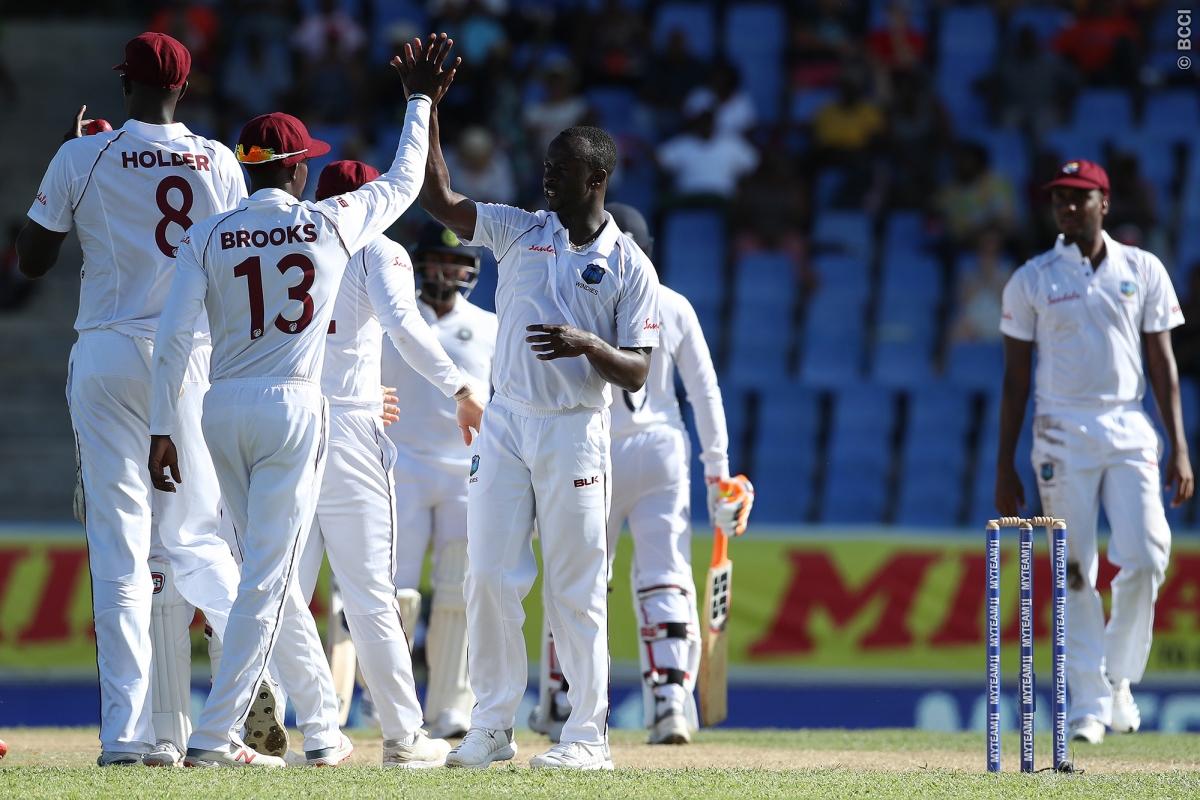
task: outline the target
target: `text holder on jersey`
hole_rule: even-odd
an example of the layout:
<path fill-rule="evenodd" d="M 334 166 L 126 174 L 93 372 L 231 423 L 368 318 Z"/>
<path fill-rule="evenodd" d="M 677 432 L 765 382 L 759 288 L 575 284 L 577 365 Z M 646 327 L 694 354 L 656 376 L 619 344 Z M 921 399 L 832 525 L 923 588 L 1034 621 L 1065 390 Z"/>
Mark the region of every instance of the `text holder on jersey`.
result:
<path fill-rule="evenodd" d="M 701 627 L 702 653 L 697 685 L 699 698 L 701 721 L 704 726 L 716 726 L 727 718 L 728 639 L 725 635 L 731 604 L 732 563 L 728 556 L 728 538 L 718 529 L 714 529 L 712 558 L 707 575 L 703 622 Z"/>

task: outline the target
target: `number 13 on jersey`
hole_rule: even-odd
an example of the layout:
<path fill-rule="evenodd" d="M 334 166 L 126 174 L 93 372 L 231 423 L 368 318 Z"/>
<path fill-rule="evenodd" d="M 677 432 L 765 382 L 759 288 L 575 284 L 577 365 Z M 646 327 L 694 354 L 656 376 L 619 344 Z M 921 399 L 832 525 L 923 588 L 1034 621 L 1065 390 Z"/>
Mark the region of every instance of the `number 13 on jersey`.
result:
<path fill-rule="evenodd" d="M 315 268 L 311 260 L 303 254 L 293 253 L 281 257 L 276 265 L 279 272 L 285 274 L 294 267 L 301 270 L 300 281 L 287 288 L 288 298 L 302 303 L 302 311 L 297 319 L 289 319 L 281 313 L 274 318 L 274 326 L 285 334 L 297 334 L 304 330 L 312 320 L 314 309 L 313 299 L 309 293 L 315 279 Z M 246 278 L 250 313 L 250 338 L 255 340 L 264 334 L 265 303 L 260 256 L 252 256 L 235 266 L 233 272 L 236 277 Z"/>

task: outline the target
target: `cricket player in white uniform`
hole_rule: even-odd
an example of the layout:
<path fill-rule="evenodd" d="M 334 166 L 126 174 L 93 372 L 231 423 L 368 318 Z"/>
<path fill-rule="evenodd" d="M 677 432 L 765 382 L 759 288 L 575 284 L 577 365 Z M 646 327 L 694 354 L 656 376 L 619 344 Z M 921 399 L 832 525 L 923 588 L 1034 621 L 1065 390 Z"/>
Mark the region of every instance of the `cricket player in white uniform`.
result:
<path fill-rule="evenodd" d="M 1073 740 L 1100 743 L 1108 726 L 1115 732 L 1136 731 L 1141 717 L 1129 687 L 1143 677 L 1151 645 L 1155 600 L 1169 561 L 1170 533 L 1162 501 L 1162 487 L 1174 488 L 1173 506 L 1188 501 L 1195 487 L 1182 418 L 1179 385 L 1170 331 L 1184 322 L 1169 275 L 1160 260 L 1148 252 L 1116 242 L 1102 230 L 1109 205 L 1109 177 L 1099 165 L 1081 160 L 1066 162 L 1048 186 L 1060 235 L 1054 248 L 1030 260 L 1013 275 L 1004 291 L 1001 330 L 1005 337 L 1005 371 L 995 497 L 999 512 L 1013 516 L 1024 503 L 1024 491 L 1013 464 L 1031 380 L 1033 350 L 1036 346 L 1034 443 L 1031 456 L 1045 513 L 1066 520 L 1068 535 L 1067 667 L 1070 703 L 1068 719 Z M 1098 590 L 1097 518 L 1101 503 L 1112 527 L 1107 559 L 1120 569 L 1113 583 L 1111 615 L 1107 627 Z M 1165 475 L 1160 475 L 1160 441 L 1142 405 L 1145 386 L 1142 357 L 1144 347 L 1148 376 L 1169 438 Z"/>
<path fill-rule="evenodd" d="M 498 337 L 492 373 L 493 390 L 468 478 L 468 564 L 466 580 L 470 681 L 477 699 L 467 735 L 446 760 L 448 766 L 481 768 L 516 755 L 511 728 L 527 683 L 528 661 L 522 632 L 524 600 L 537 574 L 531 543 L 535 520 L 542 549 L 548 613 L 569 688 L 572 714 L 563 729 L 561 742 L 529 762 L 532 767 L 612 769 L 607 733 L 609 660 L 607 642 L 607 518 L 609 503 L 609 384 L 635 392 L 645 383 L 652 348 L 659 342 L 657 279 L 647 258 L 612 222 L 603 205 L 609 176 L 616 163 L 616 147 L 608 133 L 588 125 L 566 129 L 548 147 L 543 168 L 543 191 L 551 211 L 532 213 L 510 206 L 477 204 L 453 191 L 440 147 L 435 113 L 422 206 L 467 243 L 491 248 L 498 261 Z"/>
<path fill-rule="evenodd" d="M 180 244 L 177 271 L 156 341 L 148 464 L 155 488 L 170 492 L 181 479 L 175 449 L 176 403 L 196 318 L 206 309 L 213 337 L 212 386 L 204 401 L 203 428 L 241 553 L 241 579 L 226 631 L 223 656 L 207 702 L 189 742 L 185 765 L 285 767 L 284 759 L 253 752 L 240 740 L 239 731 L 277 642 L 281 657 L 275 662 L 294 700 L 308 764 L 328 767 L 346 761 L 353 747 L 338 728 L 338 705 L 329 669 L 296 576 L 296 564 L 314 513 L 324 465 L 328 418 L 320 383 L 326 337 L 337 291 L 350 257 L 385 229 L 408 207 L 421 185 L 430 105 L 441 97 L 455 73 L 441 67 L 452 43 L 443 35 L 424 48 L 417 39 L 393 63 L 401 73 L 409 99 L 397 157 L 386 174 L 349 194 L 314 203 L 298 202 L 307 178 L 306 159 L 328 153 L 329 145 L 311 138 L 300 120 L 278 113 L 256 117 L 243 127 L 236 154 L 248 167 L 254 193 L 235 210 L 195 224 Z"/>
<path fill-rule="evenodd" d="M 339 290 L 327 342 L 322 386 L 330 407 L 329 456 L 317 506 L 316 521 L 302 562 L 301 583 L 306 598 L 312 597 L 323 552 L 328 554 L 359 665 L 374 702 L 384 737 L 383 766 L 411 768 L 441 766 L 450 747 L 442 738 L 430 738 L 421 731 L 424 722 L 414 684 L 410 651 L 396 598 L 396 558 L 420 563 L 421 555 L 398 548 L 397 511 L 392 471 L 396 451 L 384 432 L 382 419 L 381 356 L 384 330 L 422 380 L 437 391 L 439 404 L 452 399 L 456 407 L 456 447 L 466 454 L 472 429 L 479 430 L 483 407 L 416 307 L 413 271 L 406 249 L 381 234 L 352 256 Z M 322 171 L 316 191 L 317 201 L 356 190 L 380 173 L 358 161 L 336 161 Z"/>
<path fill-rule="evenodd" d="M 175 497 L 152 493 L 149 475 L 141 467 L 150 414 L 150 375 L 153 339 L 174 273 L 176 246 L 192 222 L 235 206 L 246 195 L 243 174 L 228 147 L 193 134 L 174 118 L 176 105 L 186 90 L 191 58 L 183 44 L 160 33 L 144 33 L 128 42 L 120 70 L 129 121 L 119 129 L 81 137 L 84 108 L 46 172 L 18 244 L 21 269 L 29 277 L 41 277 L 54 263 L 68 231 L 75 226 L 84 250 L 76 342 L 70 359 L 67 394 L 77 446 L 82 489 L 77 511 L 88 539 L 102 708 L 100 764 L 176 764 L 190 729 L 190 623 L 196 606 L 203 610 L 218 642 L 237 586 L 237 570 L 227 544 L 218 535 L 219 492 L 210 458 L 198 435 L 188 437 L 178 453 L 193 479 Z M 207 387 L 210 344 L 206 325 L 193 334 L 193 348 L 179 402 L 181 429 L 199 433 L 199 405 Z"/>
<path fill-rule="evenodd" d="M 467 628 L 464 580 L 467 563 L 467 480 L 472 452 L 461 447 L 453 408 L 395 347 L 384 343 L 383 383 L 394 388 L 401 415 L 386 430 L 396 449 L 395 474 L 398 528 L 395 583 L 406 601 L 401 604 L 407 630 L 415 632 L 420 613 L 419 586 L 424 553 L 432 546 L 431 611 L 425 642 L 428 677 L 424 710 L 431 736 L 454 737 L 466 734 L 474 701 L 467 670 Z M 455 234 L 438 223 L 428 224 L 412 253 L 420 286 L 416 307 L 467 381 L 480 397 L 488 397 L 497 330 L 496 315 L 470 303 L 467 299 L 479 276 L 479 250 L 463 246 Z"/>
<path fill-rule="evenodd" d="M 613 495 L 608 527 L 610 559 L 615 552 L 617 538 L 628 521 L 634 545 L 632 584 L 635 613 L 639 627 L 644 703 L 650 744 L 683 744 L 689 742 L 697 720 L 693 693 L 701 655 L 697 604 L 691 560 L 690 446 L 675 390 L 675 374 L 680 376 L 695 417 L 701 443 L 710 519 L 714 526 L 737 536 L 744 532 L 748 510 L 735 522 L 736 504 L 720 502 L 721 485 L 744 477 L 729 478 L 728 437 L 721 394 L 711 356 L 696 313 L 685 297 L 663 285 L 659 287 L 661 342 L 652 355 L 649 375 L 643 390 L 615 392 L 611 407 Z M 530 725 L 557 739 L 569 709 L 564 692 L 554 692 L 549 642 L 542 666 L 542 681 L 547 686 Z M 613 203 L 606 207 L 619 228 L 649 256 L 654 246 L 644 217 L 631 206 Z"/>

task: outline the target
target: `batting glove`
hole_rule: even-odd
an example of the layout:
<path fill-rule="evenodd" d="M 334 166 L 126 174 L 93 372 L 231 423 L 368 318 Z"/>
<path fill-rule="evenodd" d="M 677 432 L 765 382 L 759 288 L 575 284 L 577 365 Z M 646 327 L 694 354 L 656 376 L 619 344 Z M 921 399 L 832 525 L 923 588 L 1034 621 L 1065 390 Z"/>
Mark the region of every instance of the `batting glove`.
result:
<path fill-rule="evenodd" d="M 755 495 L 753 486 L 746 476 L 740 474 L 727 480 L 717 482 L 717 497 L 712 516 L 713 527 L 719 530 L 726 536 L 740 536 L 745 532 L 749 515 L 753 505 Z"/>

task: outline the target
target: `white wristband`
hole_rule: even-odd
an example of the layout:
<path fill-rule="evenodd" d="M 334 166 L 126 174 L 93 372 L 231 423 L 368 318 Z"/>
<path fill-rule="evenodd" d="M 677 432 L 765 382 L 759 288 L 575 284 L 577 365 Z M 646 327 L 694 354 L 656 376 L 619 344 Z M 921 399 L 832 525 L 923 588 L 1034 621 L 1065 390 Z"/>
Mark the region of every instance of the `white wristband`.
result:
<path fill-rule="evenodd" d="M 433 102 L 429 96 L 422 93 L 411 93 L 408 98 L 408 102 L 418 99 L 423 99 L 431 103 Z"/>

